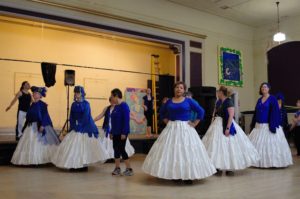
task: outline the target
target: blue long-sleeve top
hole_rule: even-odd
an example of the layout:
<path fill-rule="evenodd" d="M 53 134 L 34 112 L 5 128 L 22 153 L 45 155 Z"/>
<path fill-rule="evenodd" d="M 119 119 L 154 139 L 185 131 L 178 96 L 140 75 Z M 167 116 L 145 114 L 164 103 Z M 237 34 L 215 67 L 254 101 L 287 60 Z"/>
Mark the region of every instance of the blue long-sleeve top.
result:
<path fill-rule="evenodd" d="M 226 98 L 222 103 L 222 100 L 218 100 L 216 103 L 216 115 L 222 117 L 223 129 L 224 134 L 228 123 L 229 118 L 229 114 L 228 109 L 230 107 L 234 107 L 234 103 L 233 102 L 230 98 Z M 236 134 L 236 130 L 235 127 L 232 121 L 230 128 L 229 127 L 229 132 L 231 135 L 235 135 Z"/>
<path fill-rule="evenodd" d="M 42 126 L 44 127 L 49 125 L 52 126 L 52 122 L 48 112 L 47 105 L 46 103 L 40 100 L 37 102 L 33 102 L 30 107 L 26 115 L 26 122 L 30 123 L 37 122 L 38 124 L 38 126 Z"/>
<path fill-rule="evenodd" d="M 126 102 L 119 103 L 121 104 L 115 106 L 114 109 L 111 114 L 111 134 L 114 135 L 128 135 L 130 132 L 130 111 L 129 107 Z"/>
<path fill-rule="evenodd" d="M 255 123 L 265 123 L 269 124 L 269 129 L 272 133 L 276 133 L 276 127 L 277 129 L 280 125 L 281 119 L 280 120 L 281 115 L 279 107 L 277 100 L 274 96 L 270 95 L 267 100 L 263 103 L 261 98 L 258 99 L 255 110 L 255 113 L 252 120 L 252 125 L 250 126 L 254 127 Z"/>
<path fill-rule="evenodd" d="M 93 119 L 91 115 L 91 111 L 89 102 L 85 100 L 78 102 L 76 101 L 72 103 L 70 117 L 70 130 L 74 130 L 75 132 L 82 133 L 87 133 L 89 137 L 95 136 L 94 137 L 98 138 L 99 133 L 98 132 L 98 128 L 97 128 Z"/>
<path fill-rule="evenodd" d="M 185 98 L 182 102 L 178 103 L 174 103 L 171 98 L 168 100 L 165 105 L 161 107 L 160 111 L 160 115 L 161 119 L 168 119 L 172 121 L 177 121 L 175 120 L 184 121 L 190 121 L 192 112 L 193 111 L 197 114 L 196 119 L 202 120 L 204 117 L 205 112 L 203 108 L 194 100 L 189 98 Z"/>

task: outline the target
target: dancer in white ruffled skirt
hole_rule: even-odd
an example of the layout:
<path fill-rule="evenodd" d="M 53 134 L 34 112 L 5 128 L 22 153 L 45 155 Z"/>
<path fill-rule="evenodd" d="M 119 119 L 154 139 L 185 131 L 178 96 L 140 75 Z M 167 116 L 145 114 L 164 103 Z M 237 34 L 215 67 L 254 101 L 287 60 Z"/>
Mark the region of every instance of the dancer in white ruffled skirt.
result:
<path fill-rule="evenodd" d="M 56 150 L 58 145 L 60 142 L 56 133 L 52 126 L 52 122 L 48 113 L 47 104 L 42 101 L 41 102 L 41 98 L 46 96 L 46 88 L 42 87 L 37 87 L 33 86 L 31 89 L 33 93 L 34 102 L 31 105 L 27 113 L 26 118 L 26 127 L 24 131 L 23 135 L 19 141 L 16 149 L 11 160 L 12 164 L 17 165 L 36 165 L 50 163 L 51 161 L 51 157 Z"/>
<path fill-rule="evenodd" d="M 105 162 L 105 160 L 109 158 L 108 154 L 100 140 L 98 130 L 92 118 L 91 113 L 90 107 L 89 103 L 85 99 L 85 93 L 84 88 L 80 86 L 76 86 L 74 89 L 74 101 L 71 107 L 70 120 L 70 131 L 64 138 L 62 142 L 59 146 L 57 152 L 53 155 L 52 159 L 52 163 L 56 165 L 57 167 L 79 171 L 85 171 L 88 169 L 88 165 L 99 162 Z"/>
<path fill-rule="evenodd" d="M 111 105 L 104 108 L 104 109 L 94 120 L 95 122 L 103 118 L 104 117 L 103 125 L 102 126 L 102 130 L 100 130 L 100 133 L 101 141 L 107 151 L 109 155 L 109 159 L 113 159 L 114 157 L 113 141 L 110 138 L 111 124 L 111 120 L 110 116 L 115 106 L 114 102 L 113 104 L 111 98 L 110 96 L 109 101 Z M 135 150 L 133 147 L 130 143 L 129 139 L 127 136 L 126 142 L 125 149 L 129 157 L 130 157 L 135 154 Z"/>
<path fill-rule="evenodd" d="M 254 165 L 258 162 L 260 158 L 258 152 L 252 144 L 249 139 L 244 132 L 240 127 L 234 120 L 234 105 L 231 99 L 227 97 L 228 95 L 228 89 L 222 85 L 218 91 L 218 100 L 216 104 L 215 114 L 216 116 L 202 140 L 204 144 L 211 159 L 218 171 L 217 174 L 222 176 L 222 171 L 225 170 L 227 175 L 234 175 L 233 171 L 237 170 L 241 170 Z"/>
<path fill-rule="evenodd" d="M 277 101 L 275 97 L 269 94 L 270 85 L 267 83 L 262 83 L 260 87 L 260 93 L 262 97 L 258 99 L 256 106 L 255 111 L 251 125 L 253 129 L 249 137 L 251 141 L 257 150 L 260 155 L 261 159 L 255 166 L 257 167 L 266 168 L 277 167 L 275 168 L 286 167 L 293 164 L 291 152 L 283 131 L 280 125 L 280 114 L 279 107 Z"/>
<path fill-rule="evenodd" d="M 152 147 L 145 160 L 142 167 L 143 171 L 153 176 L 160 178 L 171 180 L 183 180 L 188 183 L 193 182 L 190 180 L 202 179 L 213 175 L 216 171 L 198 134 L 194 128 L 204 116 L 204 111 L 197 102 L 192 99 L 182 97 L 186 88 L 185 84 L 182 82 L 177 82 L 174 87 L 175 97 L 169 100 L 160 112 L 161 115 L 167 125 L 162 132 Z M 193 122 L 190 121 L 191 117 L 191 111 L 195 111 L 197 114 L 197 119 Z"/>

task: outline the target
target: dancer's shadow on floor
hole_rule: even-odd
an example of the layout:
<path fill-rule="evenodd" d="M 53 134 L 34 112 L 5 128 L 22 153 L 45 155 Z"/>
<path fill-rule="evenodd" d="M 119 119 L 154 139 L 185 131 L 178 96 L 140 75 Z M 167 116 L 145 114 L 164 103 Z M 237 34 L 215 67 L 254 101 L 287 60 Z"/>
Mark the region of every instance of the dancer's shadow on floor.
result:
<path fill-rule="evenodd" d="M 130 179 L 130 181 L 135 183 L 140 184 L 147 186 L 164 186 L 168 187 L 181 186 L 192 186 L 205 184 L 206 180 L 207 179 L 195 180 L 191 181 L 177 180 L 169 180 L 157 178 L 143 173 L 137 173 L 134 178 Z"/>

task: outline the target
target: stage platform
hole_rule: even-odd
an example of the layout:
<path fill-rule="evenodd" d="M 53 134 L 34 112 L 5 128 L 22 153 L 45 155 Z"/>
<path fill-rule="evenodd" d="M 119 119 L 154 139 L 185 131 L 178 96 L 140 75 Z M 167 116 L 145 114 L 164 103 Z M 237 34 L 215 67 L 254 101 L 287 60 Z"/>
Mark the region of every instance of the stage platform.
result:
<path fill-rule="evenodd" d="M 12 158 L 13 152 L 14 152 L 18 142 L 16 141 L 15 140 L 15 136 L 13 130 L 9 129 L 0 129 L 0 165 L 5 165 L 10 164 L 11 156 Z M 135 153 L 146 154 L 147 154 L 156 140 L 158 136 L 159 135 L 152 135 L 154 136 L 148 138 L 144 135 L 131 134 L 129 137 L 131 144 L 135 149 Z"/>

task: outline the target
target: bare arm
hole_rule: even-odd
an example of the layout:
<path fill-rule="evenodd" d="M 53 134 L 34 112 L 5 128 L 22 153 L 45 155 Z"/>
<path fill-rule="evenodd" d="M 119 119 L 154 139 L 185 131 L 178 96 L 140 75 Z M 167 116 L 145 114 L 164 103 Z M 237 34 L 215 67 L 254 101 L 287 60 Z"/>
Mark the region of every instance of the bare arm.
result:
<path fill-rule="evenodd" d="M 166 124 L 167 124 L 169 120 L 165 118 L 164 120 L 163 118 L 163 122 Z"/>
<path fill-rule="evenodd" d="M 229 133 L 231 132 L 229 132 L 231 125 L 233 121 L 234 113 L 234 107 L 230 107 L 227 109 L 229 114 L 228 122 L 226 128 L 225 135 L 228 136 L 229 136 Z"/>
<path fill-rule="evenodd" d="M 101 113 L 97 116 L 94 118 L 94 120 L 95 122 L 103 118 L 108 107 L 105 107 Z"/>
<path fill-rule="evenodd" d="M 300 115 L 297 117 L 293 118 L 292 123 L 290 129 L 290 131 L 293 130 L 296 126 L 299 121 L 300 123 Z"/>
<path fill-rule="evenodd" d="M 195 127 L 199 124 L 200 120 L 198 119 L 196 119 L 196 120 L 192 122 L 190 120 L 189 123 L 192 127 Z"/>
<path fill-rule="evenodd" d="M 10 109 L 16 102 L 21 95 L 22 97 L 22 93 L 20 90 L 15 96 L 8 107 L 6 109 L 6 113 L 9 109 L 10 111 Z"/>
<path fill-rule="evenodd" d="M 234 114 L 234 107 L 229 107 L 228 110 L 229 116 L 227 126 L 227 128 L 230 128 L 233 120 Z"/>

